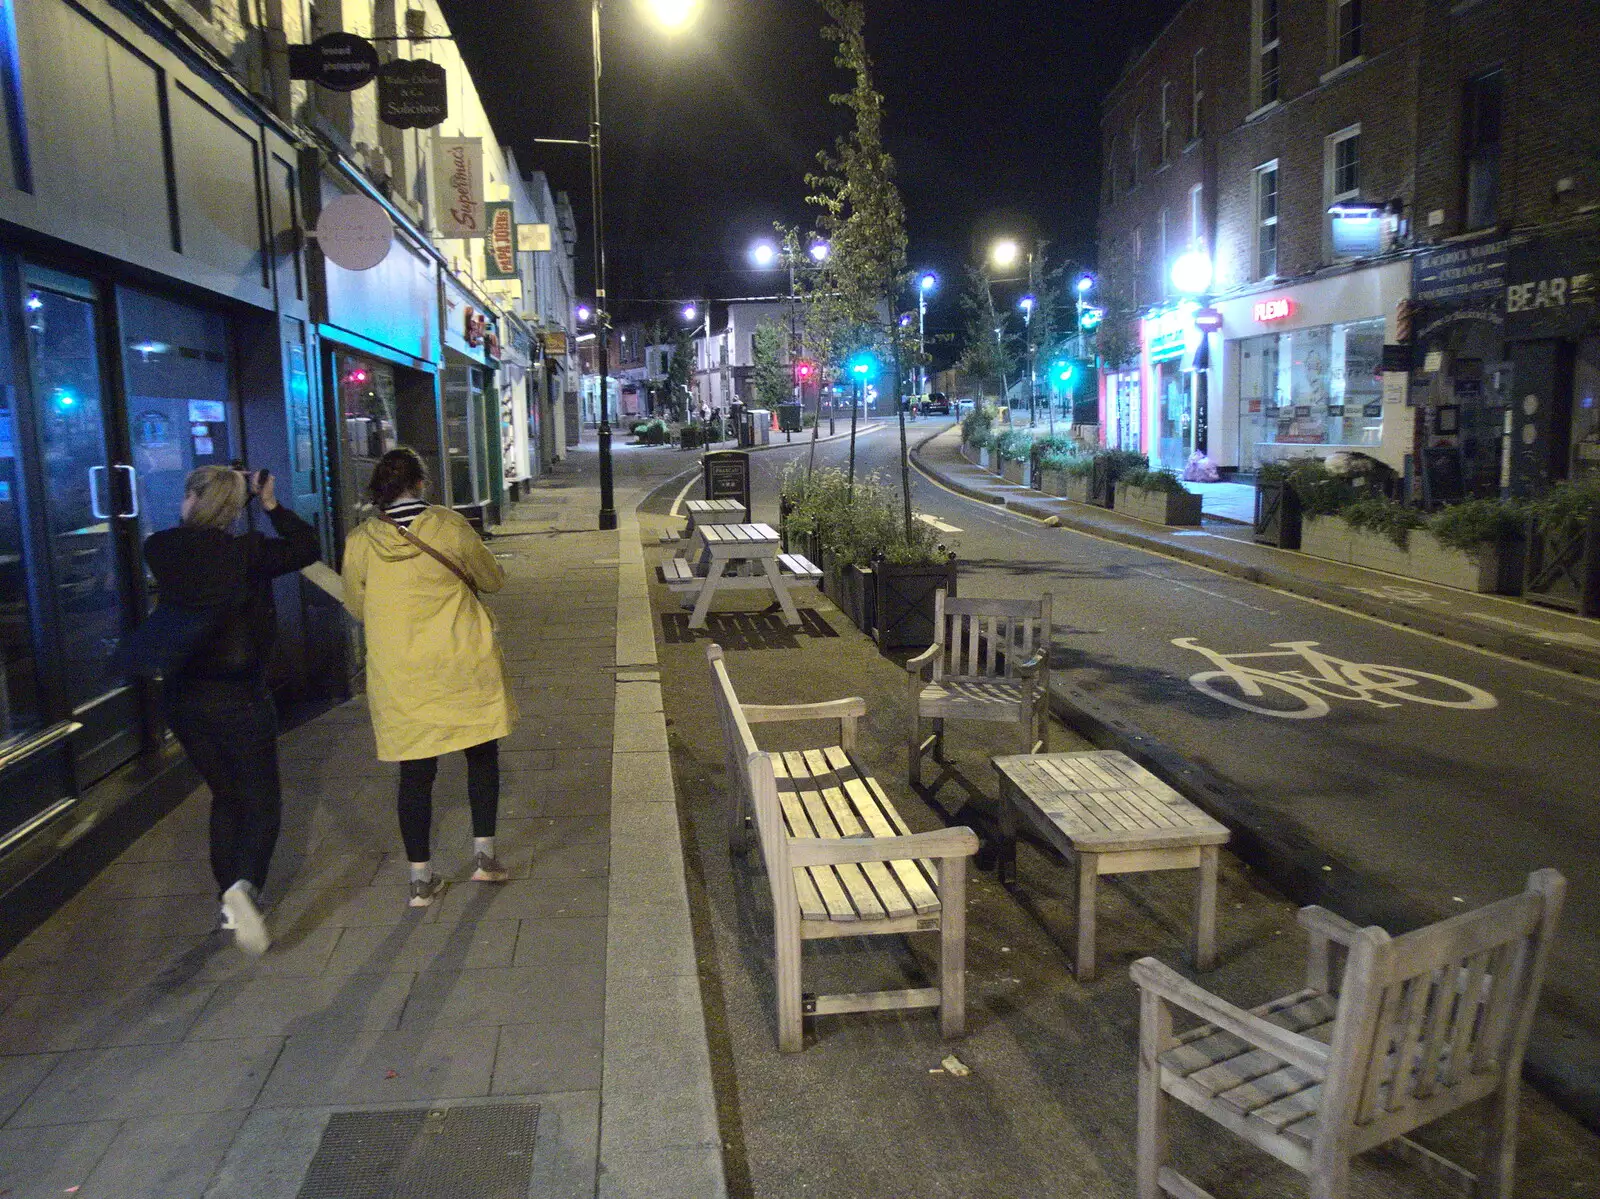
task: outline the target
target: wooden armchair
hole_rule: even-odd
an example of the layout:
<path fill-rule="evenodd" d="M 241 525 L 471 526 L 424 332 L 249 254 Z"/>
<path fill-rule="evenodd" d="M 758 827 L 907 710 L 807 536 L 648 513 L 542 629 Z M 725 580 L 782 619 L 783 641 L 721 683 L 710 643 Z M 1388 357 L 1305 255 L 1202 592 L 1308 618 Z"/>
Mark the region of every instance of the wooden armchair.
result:
<path fill-rule="evenodd" d="M 1133 964 L 1132 973 L 1141 990 L 1138 1132 L 1138 1199 L 1210 1199 L 1207 1192 L 1166 1164 L 1168 1103 L 1175 1097 L 1308 1177 L 1311 1199 L 1341 1199 L 1349 1193 L 1350 1158 L 1386 1143 L 1473 1180 L 1481 1199 L 1510 1199 L 1512 1188 L 1522 1059 L 1565 889 L 1563 876 L 1548 868 L 1532 874 L 1522 894 L 1392 939 L 1379 927 L 1361 929 L 1317 906 L 1302 909 L 1298 917 L 1311 936 L 1306 989 L 1248 1011 L 1227 1004 L 1150 957 Z M 1490 1097 L 1482 1155 L 1476 1176 L 1416 1145 L 1405 1134 L 1469 1103 Z M 1172 1033 L 1173 1006 L 1208 1022 L 1180 1036 Z M 1333 959 L 1339 949 L 1348 956 L 1341 979 Z"/>
<path fill-rule="evenodd" d="M 910 782 L 920 787 L 922 758 L 931 750 L 936 761 L 943 762 L 944 721 L 949 718 L 1009 723 L 1021 726 L 1021 753 L 1048 752 L 1049 724 L 1049 656 L 1053 632 L 1050 593 L 1035 602 L 997 599 L 950 598 L 942 588 L 935 595 L 934 643 L 907 663 L 912 701 L 917 713 L 914 735 L 908 746 Z M 925 722 L 931 720 L 933 732 L 927 735 Z"/>

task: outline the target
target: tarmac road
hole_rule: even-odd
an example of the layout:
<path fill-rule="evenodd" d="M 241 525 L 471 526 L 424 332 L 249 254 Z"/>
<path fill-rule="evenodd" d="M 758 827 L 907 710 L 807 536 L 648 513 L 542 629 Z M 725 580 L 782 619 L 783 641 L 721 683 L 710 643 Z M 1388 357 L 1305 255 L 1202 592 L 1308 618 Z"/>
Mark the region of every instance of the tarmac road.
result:
<path fill-rule="evenodd" d="M 1054 597 L 1058 674 L 1100 703 L 1112 706 L 1166 746 L 1238 787 L 1325 855 L 1331 894 L 1348 896 L 1346 916 L 1380 921 L 1397 906 L 1379 895 L 1400 896 L 1404 909 L 1436 918 L 1514 893 L 1531 870 L 1554 865 L 1570 880 L 1567 907 L 1542 1006 L 1540 1042 L 1560 1052 L 1537 1055 L 1557 1075 L 1600 1077 L 1600 887 L 1592 886 L 1600 802 L 1600 684 L 1421 634 L 1130 547 L 1033 521 L 954 494 L 914 473 L 913 506 L 944 526 L 961 559 L 962 594 Z M 796 447 L 752 456 L 757 518 L 775 520 L 782 467 L 806 452 L 797 438 Z M 891 424 L 858 445 L 858 470 L 897 473 L 897 432 Z M 844 465 L 845 442 L 818 445 L 818 465 Z M 919 420 L 910 428 L 913 444 L 945 424 Z M 1284 642 L 1307 643 L 1305 651 L 1274 648 Z"/>

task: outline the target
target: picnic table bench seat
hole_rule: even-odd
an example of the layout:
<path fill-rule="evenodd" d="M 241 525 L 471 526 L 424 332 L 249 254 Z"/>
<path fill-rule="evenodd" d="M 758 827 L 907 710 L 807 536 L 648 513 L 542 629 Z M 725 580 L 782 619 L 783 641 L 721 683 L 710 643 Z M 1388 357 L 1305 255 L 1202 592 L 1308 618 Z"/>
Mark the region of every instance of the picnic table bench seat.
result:
<path fill-rule="evenodd" d="M 855 758 L 856 721 L 866 713 L 865 701 L 855 697 L 826 703 L 776 706 L 742 704 L 732 686 L 720 646 L 707 649 L 728 761 L 730 847 L 739 853 L 749 848 L 751 825 L 766 868 L 773 904 L 779 1050 L 796 1053 L 803 1047 L 803 1016 L 938 1006 L 944 1035 L 959 1036 L 964 1030 L 965 862 L 978 848 L 977 836 L 964 827 L 913 834 L 877 781 Z M 938 987 L 814 996 L 802 995 L 801 944 L 807 939 L 938 931 L 941 945 Z M 839 744 L 795 751 L 764 751 L 756 744 L 750 725 L 767 722 L 838 720 Z"/>
<path fill-rule="evenodd" d="M 694 592 L 699 590 L 704 581 L 704 576 L 696 571 L 694 564 L 685 558 L 675 557 L 664 560 L 658 567 L 658 574 L 662 582 L 675 592 Z M 822 570 L 800 554 L 780 554 L 778 559 L 783 575 L 815 583 L 822 577 Z M 719 587 L 737 590 L 743 588 L 763 588 L 769 586 L 761 576 L 725 576 L 719 583 Z"/>

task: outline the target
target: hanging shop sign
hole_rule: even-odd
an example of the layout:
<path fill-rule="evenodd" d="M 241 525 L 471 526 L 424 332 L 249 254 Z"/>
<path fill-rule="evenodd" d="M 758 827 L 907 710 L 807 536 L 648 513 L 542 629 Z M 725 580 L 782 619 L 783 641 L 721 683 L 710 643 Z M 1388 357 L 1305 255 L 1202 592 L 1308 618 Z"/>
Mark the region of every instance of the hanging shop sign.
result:
<path fill-rule="evenodd" d="M 439 201 L 437 210 L 440 236 L 448 238 L 472 238 L 485 236 L 486 222 L 483 176 L 483 150 L 481 138 L 438 137 L 435 141 L 434 167 L 436 192 Z"/>
<path fill-rule="evenodd" d="M 316 226 L 317 243 L 326 259 L 349 271 L 365 271 L 376 267 L 386 259 L 393 243 L 394 227 L 388 214 L 381 204 L 365 195 L 349 194 L 336 197 L 323 207 Z"/>
<path fill-rule="evenodd" d="M 432 128 L 442 123 L 448 117 L 448 91 L 445 68 L 438 64 L 424 59 L 397 59 L 384 66 L 378 78 L 379 119 L 385 124 L 399 128 Z"/>
<path fill-rule="evenodd" d="M 485 250 L 486 278 L 490 280 L 507 280 L 517 278 L 517 229 L 513 203 L 502 201 L 485 204 L 487 230 Z"/>
<path fill-rule="evenodd" d="M 523 224 L 517 226 L 517 248 L 519 252 L 549 252 L 552 248 L 551 226 L 547 224 Z"/>
<path fill-rule="evenodd" d="M 330 90 L 345 92 L 353 91 L 370 83 L 378 76 L 380 65 L 377 51 L 371 42 L 355 34 L 339 31 L 323 35 L 308 45 L 294 45 L 289 47 L 290 78 L 308 80 Z"/>
<path fill-rule="evenodd" d="M 568 335 L 563 331 L 547 331 L 541 334 L 544 352 L 547 357 L 565 357 L 569 352 Z"/>
<path fill-rule="evenodd" d="M 1254 321 L 1261 323 L 1269 323 L 1291 318 L 1295 308 L 1294 301 L 1287 297 L 1278 297 L 1256 302 L 1252 310 Z"/>
<path fill-rule="evenodd" d="M 1504 302 L 1506 336 L 1513 339 L 1577 337 L 1588 331 L 1600 317 L 1600 235 L 1546 239 L 1520 248 L 1511 255 L 1507 271 Z"/>

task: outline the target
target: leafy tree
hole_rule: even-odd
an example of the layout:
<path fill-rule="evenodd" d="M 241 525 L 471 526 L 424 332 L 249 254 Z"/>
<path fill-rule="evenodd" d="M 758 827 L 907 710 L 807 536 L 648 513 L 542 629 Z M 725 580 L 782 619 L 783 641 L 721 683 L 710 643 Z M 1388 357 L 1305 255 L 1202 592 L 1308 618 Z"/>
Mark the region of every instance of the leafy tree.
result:
<path fill-rule="evenodd" d="M 836 45 L 835 64 L 853 77 L 852 90 L 831 95 L 829 101 L 849 111 L 854 127 L 817 156 L 820 170 L 807 174 L 808 202 L 818 210 L 818 228 L 830 244 L 830 254 L 808 295 L 809 325 L 819 326 L 833 348 L 849 342 L 839 334 L 847 327 L 871 328 L 873 346 L 894 368 L 893 402 L 899 411 L 904 362 L 909 358 L 905 336 L 895 319 L 899 297 L 908 281 L 904 201 L 894 180 L 895 166 L 882 141 L 884 97 L 875 89 L 865 35 L 865 13 L 862 0 L 818 0 L 829 20 L 821 35 Z M 899 413 L 904 520 L 909 537 L 911 527 L 909 450 L 903 410 Z M 852 408 L 849 478 L 854 478 L 856 418 Z"/>
<path fill-rule="evenodd" d="M 1094 339 L 1097 354 L 1103 366 L 1117 371 L 1138 358 L 1139 346 L 1134 326 L 1138 310 L 1121 296 L 1111 295 L 1104 298 L 1104 316 Z"/>
<path fill-rule="evenodd" d="M 686 329 L 679 331 L 673 348 L 664 386 L 664 401 L 667 408 L 679 419 L 687 413 L 695 350 L 693 331 Z"/>
<path fill-rule="evenodd" d="M 985 268 L 968 266 L 966 285 L 961 296 L 961 304 L 966 316 L 965 343 L 958 364 L 959 368 L 980 381 L 980 388 L 992 380 L 998 383 L 1000 400 L 1004 402 L 1007 390 L 1007 377 L 1015 368 L 1015 355 L 1003 332 L 1004 325 L 995 309 L 989 274 Z"/>
<path fill-rule="evenodd" d="M 768 320 L 760 322 L 754 334 L 752 380 L 757 406 L 769 409 L 792 402 L 793 390 L 792 366 L 787 363 L 788 332 L 779 323 Z"/>

